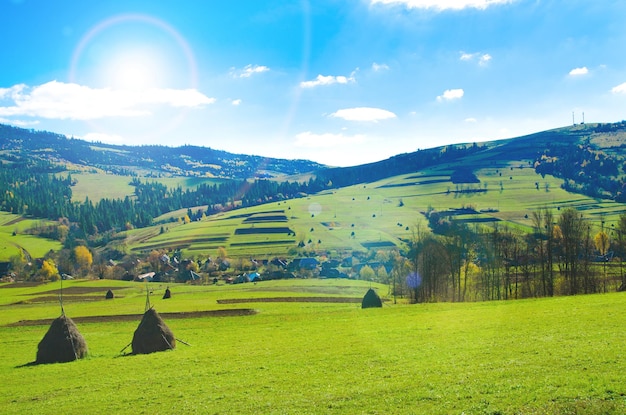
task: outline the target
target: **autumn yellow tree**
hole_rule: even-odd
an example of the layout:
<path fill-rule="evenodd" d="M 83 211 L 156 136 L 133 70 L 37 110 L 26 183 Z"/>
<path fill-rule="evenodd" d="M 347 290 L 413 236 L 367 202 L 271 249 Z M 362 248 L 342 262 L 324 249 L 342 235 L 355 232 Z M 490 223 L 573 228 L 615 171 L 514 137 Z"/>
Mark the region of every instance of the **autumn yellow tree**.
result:
<path fill-rule="evenodd" d="M 603 281 L 603 288 L 606 293 L 607 289 L 607 282 L 606 261 L 608 260 L 606 256 L 609 250 L 610 246 L 610 241 L 608 235 L 604 231 L 600 231 L 595 235 L 594 240 L 595 247 L 599 251 L 600 255 L 604 257 L 603 264 L 603 272 L 604 276 Z"/>
<path fill-rule="evenodd" d="M 599 251 L 600 255 L 606 255 L 609 249 L 610 245 L 610 243 L 608 235 L 603 231 L 596 233 L 594 240 L 595 246 L 598 251 Z"/>
<path fill-rule="evenodd" d="M 38 274 L 39 279 L 43 281 L 55 281 L 59 279 L 59 272 L 53 260 L 51 259 L 47 259 L 43 261 L 42 266 Z"/>
<path fill-rule="evenodd" d="M 91 253 L 87 247 L 83 246 L 76 246 L 73 251 L 73 257 L 75 264 L 74 264 L 77 274 L 84 277 L 88 274 L 91 268 L 93 261 L 93 257 Z"/>

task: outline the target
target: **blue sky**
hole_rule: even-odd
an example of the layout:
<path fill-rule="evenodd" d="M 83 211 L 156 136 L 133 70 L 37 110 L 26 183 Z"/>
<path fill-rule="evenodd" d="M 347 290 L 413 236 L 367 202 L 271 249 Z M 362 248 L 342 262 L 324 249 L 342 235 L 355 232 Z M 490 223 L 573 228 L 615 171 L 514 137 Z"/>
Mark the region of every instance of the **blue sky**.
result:
<path fill-rule="evenodd" d="M 336 0 L 146 1 L 0 0 L 0 37 L 4 46 L 0 55 L 0 123 L 52 131 L 76 137 L 117 144 L 201 145 L 231 152 L 294 159 L 307 159 L 331 165 L 346 166 L 380 160 L 397 154 L 446 144 L 507 138 L 558 127 L 581 121 L 584 112 L 586 122 L 616 122 L 626 118 L 626 2 L 619 0 Z"/>

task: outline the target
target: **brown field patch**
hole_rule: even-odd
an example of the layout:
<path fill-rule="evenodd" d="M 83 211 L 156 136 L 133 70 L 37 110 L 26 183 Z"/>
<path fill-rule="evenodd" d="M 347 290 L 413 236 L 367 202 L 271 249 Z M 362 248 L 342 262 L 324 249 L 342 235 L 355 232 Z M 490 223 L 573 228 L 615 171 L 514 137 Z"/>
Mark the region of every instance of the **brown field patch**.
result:
<path fill-rule="evenodd" d="M 105 292 L 101 295 L 97 296 L 93 295 L 85 296 L 67 295 L 63 294 L 63 302 L 73 302 L 92 301 L 105 300 Z M 29 304 L 38 303 L 51 303 L 59 301 L 59 296 L 50 295 L 48 296 L 42 296 L 31 298 L 13 303 L 13 305 Z M 124 298 L 121 296 L 116 296 L 116 298 Z"/>
<path fill-rule="evenodd" d="M 234 309 L 212 310 L 189 312 L 171 312 L 159 313 L 163 319 L 187 319 L 192 318 L 215 317 L 247 316 L 257 314 L 257 310 L 245 308 L 243 309 Z M 71 317 L 75 323 L 93 323 L 116 322 L 137 321 L 141 320 L 143 314 L 126 314 L 124 315 L 96 316 Z M 5 325 L 5 327 L 14 327 L 44 325 L 50 325 L 54 319 L 42 319 L 38 320 L 23 320 Z"/>
<path fill-rule="evenodd" d="M 362 298 L 350 297 L 268 297 L 264 298 L 254 298 L 232 299 L 221 299 L 216 301 L 220 304 L 232 304 L 241 303 L 264 302 L 311 302 L 334 303 L 361 303 Z"/>
<path fill-rule="evenodd" d="M 258 216 L 254 216 L 246 218 L 243 222 L 244 223 L 254 223 L 277 222 L 286 222 L 288 221 L 287 216 L 283 214 L 284 215 L 274 215 Z"/>
<path fill-rule="evenodd" d="M 235 235 L 243 235 L 264 234 L 276 234 L 285 233 L 287 234 L 296 233 L 287 227 L 259 227 L 257 228 L 237 228 L 235 231 Z"/>
<path fill-rule="evenodd" d="M 44 282 L 19 282 L 17 283 L 12 283 L 1 285 L 0 284 L 0 288 L 18 288 L 33 287 L 45 284 Z"/>
<path fill-rule="evenodd" d="M 17 218 L 16 218 L 7 222 L 3 225 L 1 226 L 9 226 L 14 225 L 22 221 L 26 220 L 27 219 L 23 217 L 19 217 Z"/>
<path fill-rule="evenodd" d="M 245 242 L 231 243 L 230 245 L 234 247 L 237 246 L 246 246 L 267 245 L 293 245 L 295 242 L 295 240 L 278 240 L 276 241 L 263 241 L 249 242 Z"/>
<path fill-rule="evenodd" d="M 59 289 L 51 290 L 39 293 L 36 295 L 47 294 L 59 294 L 63 293 L 64 299 L 68 295 L 74 295 L 89 294 L 98 292 L 102 292 L 103 296 L 109 290 L 114 292 L 116 291 L 128 289 L 134 287 L 82 287 L 75 286 L 62 289 L 64 290 Z M 23 294 L 26 295 L 34 295 L 32 294 Z"/>

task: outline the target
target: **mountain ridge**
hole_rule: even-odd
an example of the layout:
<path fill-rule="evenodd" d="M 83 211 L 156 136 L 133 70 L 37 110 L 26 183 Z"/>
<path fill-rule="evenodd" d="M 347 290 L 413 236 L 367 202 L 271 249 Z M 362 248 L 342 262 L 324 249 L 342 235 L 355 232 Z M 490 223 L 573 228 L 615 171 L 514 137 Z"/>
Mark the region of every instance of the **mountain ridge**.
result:
<path fill-rule="evenodd" d="M 188 176 L 217 177 L 234 179 L 251 178 L 266 178 L 305 173 L 327 166 L 308 160 L 291 160 L 233 153 L 208 147 L 185 145 L 174 147 L 154 145 L 129 146 L 92 142 L 47 131 L 40 131 L 0 124 L 0 160 L 7 162 L 19 161 L 27 156 L 33 159 L 52 161 L 59 164 L 72 164 L 84 167 L 95 167 L 114 174 L 137 175 L 148 177 Z"/>

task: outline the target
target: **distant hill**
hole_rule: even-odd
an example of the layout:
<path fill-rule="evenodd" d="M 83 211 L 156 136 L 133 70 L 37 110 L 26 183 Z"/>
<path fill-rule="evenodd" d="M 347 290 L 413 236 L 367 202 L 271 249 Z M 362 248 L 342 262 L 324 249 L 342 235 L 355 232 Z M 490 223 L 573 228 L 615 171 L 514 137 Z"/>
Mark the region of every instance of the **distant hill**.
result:
<path fill-rule="evenodd" d="M 490 166 L 512 167 L 533 167 L 538 174 L 544 175 L 548 174 L 564 180 L 564 188 L 569 191 L 622 202 L 626 201 L 626 121 L 616 123 L 596 124 L 581 124 L 540 132 L 515 138 L 479 143 L 449 145 L 395 156 L 385 160 L 358 166 L 343 168 L 329 168 L 318 171 L 318 179 L 335 187 L 341 187 L 359 183 L 371 182 L 396 175 L 417 172 L 428 167 L 449 165 L 454 177 L 460 177 L 459 183 L 471 183 L 475 180 L 471 171 Z"/>
<path fill-rule="evenodd" d="M 178 147 L 152 145 L 140 146 L 128 146 L 89 142 L 81 139 L 70 138 L 56 133 L 26 129 L 0 124 L 0 161 L 4 163 L 22 163 L 31 164 L 39 160 L 67 166 L 70 171 L 73 166 L 97 169 L 115 174 L 134 175 L 150 177 L 187 176 L 217 177 L 234 179 L 257 178 L 264 178 L 305 173 L 325 167 L 321 164 L 305 160 L 290 160 L 231 153 L 204 147 L 186 145 Z"/>
<path fill-rule="evenodd" d="M 318 191 L 374 181 L 401 174 L 416 172 L 428 167 L 450 164 L 454 183 L 471 183 L 476 180 L 471 171 L 491 165 L 521 164 L 535 169 L 538 174 L 547 174 L 563 179 L 566 190 L 606 199 L 626 202 L 626 121 L 615 123 L 581 124 L 550 130 L 515 138 L 487 142 L 449 145 L 397 155 L 388 159 L 353 167 L 333 168 L 310 161 L 278 159 L 231 153 L 204 147 L 186 145 L 177 147 L 151 145 L 141 146 L 124 146 L 90 142 L 50 132 L 30 130 L 0 124 L 0 162 L 5 164 L 20 163 L 26 166 L 36 166 L 38 162 L 51 163 L 59 170 L 92 169 L 117 174 L 145 177 L 215 177 L 233 179 L 257 179 L 283 177 L 313 173 L 308 191 Z M 55 168 L 47 164 L 46 171 Z"/>

